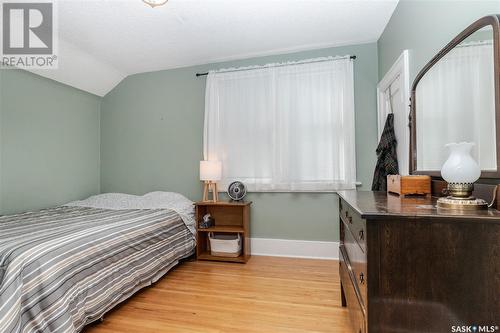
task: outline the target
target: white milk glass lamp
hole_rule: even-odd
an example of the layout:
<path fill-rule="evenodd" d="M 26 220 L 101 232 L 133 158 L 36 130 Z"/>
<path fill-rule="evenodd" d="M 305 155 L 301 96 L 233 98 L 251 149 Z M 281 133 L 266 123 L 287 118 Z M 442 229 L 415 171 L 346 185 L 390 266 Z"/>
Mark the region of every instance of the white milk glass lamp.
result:
<path fill-rule="evenodd" d="M 220 161 L 200 161 L 200 180 L 204 182 L 203 201 L 208 202 L 217 202 L 218 198 L 217 181 L 221 180 L 222 174 L 222 167 Z M 209 196 L 210 190 L 212 193 L 212 198 L 210 201 Z"/>
<path fill-rule="evenodd" d="M 484 200 L 473 198 L 472 193 L 474 188 L 474 184 L 479 178 L 481 174 L 481 168 L 471 155 L 471 150 L 475 143 L 462 142 L 460 143 L 451 143 L 445 146 L 450 150 L 450 155 L 444 164 L 441 170 L 441 174 L 443 178 L 448 184 L 448 188 L 449 197 L 438 199 L 438 207 L 452 209 L 466 210 L 471 209 L 486 208 L 487 204 Z"/>

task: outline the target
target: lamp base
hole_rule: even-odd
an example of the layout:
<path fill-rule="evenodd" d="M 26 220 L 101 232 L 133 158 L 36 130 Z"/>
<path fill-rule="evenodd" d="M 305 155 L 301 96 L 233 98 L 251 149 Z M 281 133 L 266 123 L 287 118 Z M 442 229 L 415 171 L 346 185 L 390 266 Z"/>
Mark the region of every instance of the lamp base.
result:
<path fill-rule="evenodd" d="M 438 208 L 455 210 L 460 211 L 472 211 L 484 209 L 488 209 L 488 204 L 485 200 L 476 198 L 471 196 L 466 198 L 449 196 L 447 197 L 439 198 L 437 202 L 437 206 Z"/>
<path fill-rule="evenodd" d="M 219 200 L 218 194 L 217 183 L 210 181 L 205 181 L 204 184 L 203 198 L 202 202 L 218 202 Z M 212 199 L 209 199 L 210 191 L 212 192 Z"/>
<path fill-rule="evenodd" d="M 474 184 L 472 183 L 453 183 L 449 182 L 447 186 L 448 194 L 452 197 L 457 199 L 459 198 L 463 199 L 467 199 L 471 198 L 473 190 L 474 190 Z"/>

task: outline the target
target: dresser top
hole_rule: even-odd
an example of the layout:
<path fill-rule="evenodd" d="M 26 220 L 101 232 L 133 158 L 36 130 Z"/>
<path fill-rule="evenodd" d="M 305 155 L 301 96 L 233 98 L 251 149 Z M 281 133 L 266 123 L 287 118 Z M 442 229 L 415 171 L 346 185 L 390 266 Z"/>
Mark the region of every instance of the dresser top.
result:
<path fill-rule="evenodd" d="M 380 218 L 390 216 L 415 217 L 452 217 L 455 219 L 483 219 L 486 221 L 500 223 L 500 211 L 493 209 L 487 209 L 469 212 L 459 212 L 435 207 L 437 203 L 437 198 L 433 197 L 402 197 L 384 192 L 362 191 L 351 190 L 347 191 L 339 191 L 338 195 L 342 198 L 355 210 L 364 218 Z"/>

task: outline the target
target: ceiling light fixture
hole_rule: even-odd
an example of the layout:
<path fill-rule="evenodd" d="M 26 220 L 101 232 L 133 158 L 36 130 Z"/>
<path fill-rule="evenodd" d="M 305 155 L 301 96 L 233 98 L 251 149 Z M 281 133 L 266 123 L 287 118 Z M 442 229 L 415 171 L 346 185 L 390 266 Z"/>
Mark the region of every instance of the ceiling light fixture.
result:
<path fill-rule="evenodd" d="M 169 1 L 167 0 L 141 0 L 145 3 L 153 8 L 156 7 L 161 6 L 167 3 Z"/>

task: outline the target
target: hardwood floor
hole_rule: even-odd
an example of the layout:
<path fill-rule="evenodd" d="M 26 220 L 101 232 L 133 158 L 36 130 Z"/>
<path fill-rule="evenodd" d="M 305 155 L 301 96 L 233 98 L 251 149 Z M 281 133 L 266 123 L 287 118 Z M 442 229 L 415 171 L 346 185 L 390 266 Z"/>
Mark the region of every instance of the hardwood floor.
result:
<path fill-rule="evenodd" d="M 165 276 L 153 286 L 140 292 L 128 301 L 106 315 L 104 322 L 87 327 L 84 333 L 108 333 L 125 332 L 129 333 L 164 332 L 270 332 L 338 332 L 347 333 L 351 330 L 347 310 L 340 305 L 340 287 L 337 261 L 315 260 L 253 256 L 247 264 L 208 262 L 185 262 Z"/>

